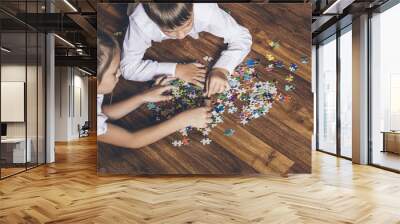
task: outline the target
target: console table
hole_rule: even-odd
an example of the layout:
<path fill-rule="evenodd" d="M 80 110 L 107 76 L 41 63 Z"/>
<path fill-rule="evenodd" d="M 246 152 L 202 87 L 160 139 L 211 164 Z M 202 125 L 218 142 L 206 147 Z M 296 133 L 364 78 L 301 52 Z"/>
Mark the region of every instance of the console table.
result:
<path fill-rule="evenodd" d="M 27 162 L 31 162 L 31 156 L 32 158 L 31 149 L 31 145 L 32 143 L 30 138 L 27 139 L 23 138 L 4 138 L 6 139 L 1 139 L 1 160 L 6 164 L 24 164 Z M 27 145 L 27 147 L 24 146 Z M 27 142 L 28 144 L 25 143 Z M 25 150 L 26 147 L 26 152 Z"/>
<path fill-rule="evenodd" d="M 400 131 L 384 131 L 386 132 L 381 132 L 383 135 L 383 151 L 381 152 L 390 152 L 398 154 L 400 154 Z"/>

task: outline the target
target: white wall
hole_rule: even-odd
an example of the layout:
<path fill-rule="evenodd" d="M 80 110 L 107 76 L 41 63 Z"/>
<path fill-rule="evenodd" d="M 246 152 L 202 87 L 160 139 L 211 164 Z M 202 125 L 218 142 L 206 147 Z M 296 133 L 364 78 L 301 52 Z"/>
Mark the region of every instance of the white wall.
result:
<path fill-rule="evenodd" d="M 68 67 L 56 67 L 55 70 L 55 141 L 68 141 L 68 118 L 69 114 L 68 107 L 69 107 L 68 102 L 69 98 L 68 93 L 69 84 Z"/>
<path fill-rule="evenodd" d="M 69 67 L 56 67 L 55 100 L 55 141 L 70 141 L 79 138 L 78 125 L 83 125 L 85 121 L 88 121 L 88 78 L 84 76 L 84 74 L 75 68 Z"/>
<path fill-rule="evenodd" d="M 27 92 L 26 99 L 26 108 L 23 107 L 22 110 L 26 110 L 27 120 L 23 122 L 7 122 L 7 138 L 25 138 L 25 134 L 29 140 L 30 139 L 32 154 L 33 161 L 36 162 L 36 155 L 37 149 L 39 154 L 39 163 L 44 163 L 44 155 L 45 145 L 44 138 L 45 132 L 44 128 L 45 124 L 43 109 L 44 110 L 44 85 L 43 81 L 44 75 L 42 72 L 42 67 L 39 66 L 37 71 L 35 66 L 28 65 L 27 67 L 23 64 L 13 63 L 15 64 L 3 64 L 1 67 L 1 81 L 10 82 L 22 82 L 26 83 L 26 88 Z M 1 110 L 6 110 L 10 108 L 1 108 Z"/>
<path fill-rule="evenodd" d="M 9 81 L 26 82 L 25 77 L 26 73 L 26 69 L 25 65 L 13 64 L 4 64 L 1 68 L 1 81 Z M 32 111 L 36 111 L 37 100 L 36 98 L 36 80 L 31 79 L 29 75 L 32 74 L 36 74 L 36 67 L 27 65 L 27 69 L 29 82 L 28 87 L 34 86 L 35 88 L 27 88 L 27 107 L 31 107 L 28 112 Z M 8 137 L 25 137 L 25 122 L 9 122 L 7 126 L 7 133 Z M 27 113 L 28 122 L 34 122 L 34 124 L 28 124 L 28 128 L 33 127 L 36 131 L 36 123 L 37 117 L 36 113 Z M 6 110 L 6 108 L 2 108 L 2 110 Z M 35 124 L 35 127 L 32 126 Z"/>

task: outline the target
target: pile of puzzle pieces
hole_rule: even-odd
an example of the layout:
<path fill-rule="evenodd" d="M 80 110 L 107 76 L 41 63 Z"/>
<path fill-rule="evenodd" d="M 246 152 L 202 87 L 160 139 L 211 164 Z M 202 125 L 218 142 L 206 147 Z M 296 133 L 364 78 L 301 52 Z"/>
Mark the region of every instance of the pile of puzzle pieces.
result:
<path fill-rule="evenodd" d="M 191 127 L 187 127 L 179 131 L 181 138 L 172 141 L 172 146 L 179 147 L 189 145 L 191 141 L 189 137 L 190 133 L 196 131 L 202 135 L 201 144 L 208 145 L 213 141 L 208 137 L 213 128 L 224 121 L 223 114 L 226 113 L 236 115 L 240 124 L 245 125 L 250 121 L 266 115 L 270 110 L 274 102 L 290 102 L 291 96 L 287 94 L 295 89 L 294 74 L 298 69 L 298 65 L 294 63 L 288 65 L 289 74 L 285 78 L 284 94 L 278 92 L 276 81 L 260 81 L 260 74 L 256 72 L 256 66 L 261 66 L 260 61 L 250 58 L 238 66 L 233 73 L 228 75 L 228 81 L 230 85 L 230 89 L 218 94 L 212 104 L 212 118 L 213 122 L 206 128 L 193 130 L 195 129 Z M 205 99 L 203 95 L 203 89 L 197 86 L 185 82 L 181 80 L 173 80 L 170 84 L 174 87 L 171 93 L 174 99 L 168 102 L 156 103 L 148 103 L 147 107 L 152 113 L 154 117 L 157 121 L 168 119 L 180 112 L 199 107 L 205 106 Z M 283 62 L 278 60 L 268 52 L 265 56 L 267 64 L 263 65 L 267 72 L 276 69 L 281 69 L 285 66 Z M 235 132 L 234 128 L 229 128 L 224 131 L 224 135 L 228 137 L 233 136 Z M 269 42 L 270 47 L 274 49 L 279 47 L 279 42 Z M 206 63 L 210 63 L 214 59 L 206 55 L 203 59 Z M 304 55 L 300 60 L 303 64 L 309 63 L 307 59 Z"/>

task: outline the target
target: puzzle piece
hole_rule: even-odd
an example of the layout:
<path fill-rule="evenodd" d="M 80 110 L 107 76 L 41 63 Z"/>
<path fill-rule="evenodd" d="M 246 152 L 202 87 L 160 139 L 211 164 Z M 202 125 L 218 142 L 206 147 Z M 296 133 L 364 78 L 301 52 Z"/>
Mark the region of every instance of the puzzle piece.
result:
<path fill-rule="evenodd" d="M 235 106 L 228 108 L 228 112 L 229 114 L 233 114 L 237 112 L 238 108 L 237 110 L 237 107 L 233 107 Z"/>
<path fill-rule="evenodd" d="M 295 89 L 294 85 L 290 84 L 286 84 L 288 85 L 285 85 L 285 91 L 289 92 L 294 90 Z"/>
<path fill-rule="evenodd" d="M 203 60 L 207 62 L 211 62 L 213 59 L 214 58 L 209 56 L 205 56 L 204 55 Z"/>
<path fill-rule="evenodd" d="M 206 129 L 205 127 L 202 131 L 203 136 L 208 136 L 211 131 L 211 130 L 208 126 Z"/>
<path fill-rule="evenodd" d="M 296 72 L 298 68 L 298 65 L 293 63 L 291 65 L 290 63 L 289 70 L 292 72 Z"/>
<path fill-rule="evenodd" d="M 224 132 L 224 135 L 229 137 L 233 135 L 235 132 L 235 130 L 230 128 L 228 130 L 227 128 Z"/>
<path fill-rule="evenodd" d="M 294 78 L 294 76 L 290 74 L 284 79 L 288 82 L 293 82 Z"/>
<path fill-rule="evenodd" d="M 274 61 L 275 59 L 275 58 L 272 54 L 268 53 L 266 55 L 266 59 L 269 61 Z"/>
<path fill-rule="evenodd" d="M 308 57 L 306 56 L 302 56 L 300 60 L 302 64 L 308 64 L 309 60 L 308 62 Z"/>
<path fill-rule="evenodd" d="M 270 72 L 273 71 L 274 67 L 275 67 L 274 63 L 270 63 L 272 64 L 269 64 L 265 67 L 266 71 Z"/>
<path fill-rule="evenodd" d="M 279 47 L 280 47 L 279 41 L 274 41 L 270 40 L 272 41 L 268 41 L 268 45 L 273 49 L 275 49 Z"/>
<path fill-rule="evenodd" d="M 283 68 L 284 67 L 284 63 L 281 61 L 275 61 L 274 64 L 275 67 L 279 68 Z"/>
<path fill-rule="evenodd" d="M 173 146 L 176 147 L 181 147 L 183 145 L 182 141 L 178 140 L 174 140 L 172 143 Z"/>
<path fill-rule="evenodd" d="M 213 141 L 211 139 L 207 138 L 203 138 L 200 142 L 204 145 L 208 145 Z"/>
<path fill-rule="evenodd" d="M 249 59 L 246 61 L 246 65 L 251 68 L 255 66 L 257 63 L 254 59 Z"/>
<path fill-rule="evenodd" d="M 154 110 L 158 107 L 157 106 L 155 103 L 151 102 L 147 104 L 147 108 L 150 110 Z"/>
<path fill-rule="evenodd" d="M 187 145 L 189 145 L 190 141 L 191 140 L 187 137 L 184 137 L 182 140 L 182 144 L 186 146 Z"/>

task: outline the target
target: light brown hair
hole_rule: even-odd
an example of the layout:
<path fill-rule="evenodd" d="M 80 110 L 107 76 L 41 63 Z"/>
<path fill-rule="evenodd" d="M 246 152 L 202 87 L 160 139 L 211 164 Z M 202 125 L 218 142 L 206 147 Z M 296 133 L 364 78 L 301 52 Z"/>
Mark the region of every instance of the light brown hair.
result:
<path fill-rule="evenodd" d="M 110 65 L 114 56 L 115 52 L 119 50 L 120 49 L 118 41 L 116 39 L 111 33 L 103 31 L 99 31 L 97 34 L 97 79 L 99 83 L 100 83 L 103 77 L 103 75 L 106 70 Z"/>

